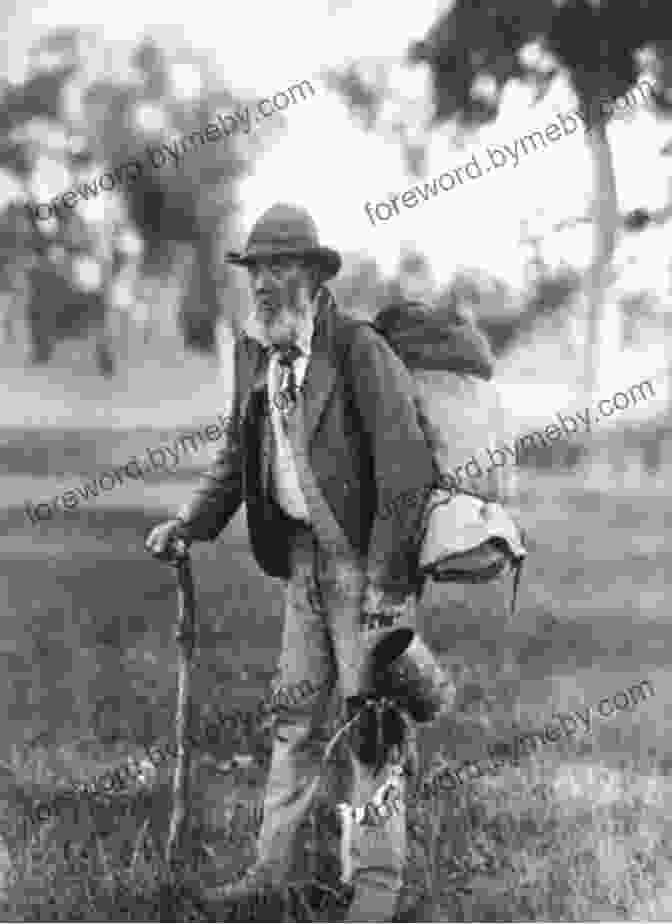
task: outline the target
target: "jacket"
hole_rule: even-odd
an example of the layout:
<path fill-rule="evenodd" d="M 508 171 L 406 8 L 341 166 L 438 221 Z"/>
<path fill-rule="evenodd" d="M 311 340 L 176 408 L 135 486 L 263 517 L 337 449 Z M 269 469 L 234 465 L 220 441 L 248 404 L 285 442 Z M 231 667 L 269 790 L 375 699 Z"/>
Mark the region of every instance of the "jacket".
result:
<path fill-rule="evenodd" d="M 369 325 L 352 321 L 339 312 L 330 291 L 321 289 L 309 364 L 303 386 L 303 420 L 309 466 L 331 511 L 355 551 L 366 559 L 369 588 L 396 600 L 418 589 L 417 565 L 425 489 L 435 481 L 433 457 L 418 421 L 411 375 L 384 339 Z M 264 454 L 264 429 L 267 419 L 267 352 L 256 340 L 244 335 L 237 340 L 234 355 L 234 396 L 231 425 L 227 438 L 195 494 L 179 515 L 194 540 L 213 540 L 228 523 L 244 500 L 247 508 L 247 522 L 253 553 L 262 570 L 273 577 L 290 578 L 289 544 L 293 523 L 266 491 L 269 461 Z M 390 518 L 389 505 L 403 492 L 414 500 Z"/>

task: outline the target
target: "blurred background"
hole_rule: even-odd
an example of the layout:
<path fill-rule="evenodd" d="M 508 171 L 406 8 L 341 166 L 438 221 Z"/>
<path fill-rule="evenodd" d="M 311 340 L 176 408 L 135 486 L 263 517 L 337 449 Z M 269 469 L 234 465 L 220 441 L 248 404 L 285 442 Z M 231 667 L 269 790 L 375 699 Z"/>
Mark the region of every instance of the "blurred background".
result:
<path fill-rule="evenodd" d="M 510 626 L 495 620 L 488 588 L 429 592 L 426 631 L 462 680 L 462 732 L 440 733 L 433 745 L 460 753 L 497 722 L 511 723 L 512 702 L 501 706 L 495 668 L 504 650 L 516 679 L 513 704 L 518 722 L 574 708 L 649 676 L 658 695 L 642 709 L 595 734 L 596 761 L 666 759 L 666 641 L 671 628 L 664 611 L 672 480 L 672 257 L 672 34 L 663 0 L 454 0 L 421 0 L 397 10 L 376 0 L 319 0 L 275 8 L 254 0 L 227 10 L 197 0 L 179 9 L 180 24 L 166 24 L 166 5 L 118 3 L 104 10 L 78 0 L 4 2 L 0 46 L 0 603 L 0 645 L 7 709 L 0 716 L 2 776 L 9 794 L 52 786 L 69 775 L 84 779 L 131 749 L 169 732 L 175 680 L 171 626 L 177 612 L 173 576 L 141 551 L 146 530 L 187 496 L 207 452 L 33 527 L 22 505 L 47 499 L 227 411 L 230 402 L 232 342 L 251 306 L 246 277 L 222 261 L 224 250 L 242 245 L 254 219 L 275 201 L 297 202 L 314 214 L 323 242 L 342 250 L 345 266 L 331 287 L 344 310 L 367 318 L 400 293 L 471 314 L 490 337 L 497 357 L 497 377 L 512 439 L 649 379 L 654 394 L 601 421 L 591 431 L 527 456 L 517 475 L 517 504 L 532 535 L 533 551 L 519 613 Z M 204 636 L 198 696 L 237 707 L 259 695 L 272 670 L 280 631 L 280 588 L 255 568 L 239 517 L 218 545 L 195 550 Z M 184 157 L 37 222 L 30 210 L 160 145 L 307 79 L 315 92 L 232 137 L 193 148 Z M 484 167 L 488 145 L 503 147 L 580 107 L 590 127 L 381 223 L 372 224 L 363 209 L 462 164 L 475 154 Z M 219 789 L 209 796 L 214 831 Z M 605 119 L 603 100 L 621 101 Z"/>

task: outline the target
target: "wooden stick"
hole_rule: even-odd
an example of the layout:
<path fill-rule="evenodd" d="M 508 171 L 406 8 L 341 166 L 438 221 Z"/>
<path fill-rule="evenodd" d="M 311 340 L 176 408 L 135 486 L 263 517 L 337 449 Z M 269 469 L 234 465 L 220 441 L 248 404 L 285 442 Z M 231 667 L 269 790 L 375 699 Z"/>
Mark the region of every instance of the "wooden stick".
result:
<path fill-rule="evenodd" d="M 196 620 L 195 591 L 190 559 L 185 547 L 181 545 L 175 548 L 180 556 L 175 563 L 177 568 L 179 610 L 176 637 L 179 661 L 177 706 L 175 723 L 176 731 L 177 757 L 173 782 L 173 804 L 165 857 L 168 868 L 172 873 L 177 854 L 183 847 L 185 830 L 191 807 L 190 775 L 191 765 L 191 744 L 189 735 L 192 709 L 191 698 L 191 661 L 196 642 Z"/>

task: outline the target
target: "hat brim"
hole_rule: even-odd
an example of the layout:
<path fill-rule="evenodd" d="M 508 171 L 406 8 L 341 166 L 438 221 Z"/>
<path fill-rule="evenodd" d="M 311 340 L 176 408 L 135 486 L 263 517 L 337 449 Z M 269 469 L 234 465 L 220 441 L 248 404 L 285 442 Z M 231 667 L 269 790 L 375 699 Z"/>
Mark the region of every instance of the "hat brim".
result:
<path fill-rule="evenodd" d="M 323 247 L 305 249 L 283 248 L 274 247 L 272 248 L 255 248 L 245 253 L 230 251 L 226 253 L 226 261 L 232 264 L 245 267 L 253 265 L 261 260 L 269 260 L 279 256 L 286 256 L 309 259 L 318 263 L 322 268 L 325 280 L 336 276 L 341 269 L 342 261 L 340 254 L 331 248 Z"/>

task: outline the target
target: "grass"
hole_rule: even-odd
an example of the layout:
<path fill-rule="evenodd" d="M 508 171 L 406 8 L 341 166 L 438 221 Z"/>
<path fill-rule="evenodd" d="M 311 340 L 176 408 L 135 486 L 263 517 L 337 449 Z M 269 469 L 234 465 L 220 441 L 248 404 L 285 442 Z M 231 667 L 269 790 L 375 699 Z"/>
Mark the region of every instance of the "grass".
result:
<path fill-rule="evenodd" d="M 171 477 L 193 478 L 195 469 L 203 466 L 218 443 L 204 442 L 204 437 L 198 435 L 205 425 L 212 424 L 221 425 L 216 414 L 225 412 L 214 407 L 212 413 L 206 421 L 174 429 L 145 427 L 115 431 L 103 429 L 46 430 L 42 429 L 4 428 L 0 437 L 0 475 L 31 475 L 37 477 L 61 477 L 71 482 L 83 477 L 89 478 L 123 465 L 134 457 L 147 464 L 147 452 L 167 445 L 175 450 L 175 439 L 193 433 L 198 434 L 177 447 L 180 462 L 176 465 L 172 456 L 166 454 L 165 466 Z M 157 461 L 154 478 L 165 477 Z"/>
<path fill-rule="evenodd" d="M 422 629 L 455 677 L 459 692 L 455 713 L 421 734 L 421 776 L 438 758 L 463 760 L 483 754 L 487 743 L 512 736 L 512 714 L 525 729 L 650 676 L 657 695 L 634 712 L 597 724 L 590 736 L 557 745 L 464 788 L 409 807 L 410 859 L 398 920 L 662 920 L 670 916 L 668 827 L 671 755 L 666 752 L 666 646 L 672 639 L 664 601 L 671 551 L 663 540 L 672 510 L 669 494 L 644 485 L 636 495 L 583 489 L 576 481 L 539 475 L 522 488 L 521 508 L 534 542 L 516 619 L 506 633 L 498 588 L 432 588 L 426 596 Z M 4 920 L 205 920 L 198 901 L 198 884 L 232 876 L 252 860 L 257 820 L 234 810 L 236 802 L 259 798 L 269 743 L 261 737 L 250 743 L 257 757 L 255 768 L 222 778 L 215 764 L 231 755 L 216 751 L 198 766 L 190 855 L 194 865 L 188 892 L 173 891 L 161 859 L 170 803 L 170 762 L 131 797 L 137 810 L 125 814 L 114 798 L 76 826 L 64 819 L 45 824 L 31 844 L 10 829 L 27 798 L 42 798 L 70 778 L 86 780 L 170 734 L 175 692 L 175 581 L 171 570 L 148 559 L 142 549 L 143 536 L 161 513 L 138 508 L 108 509 L 92 504 L 67 518 L 29 527 L 20 508 L 6 508 L 0 547 L 0 590 L 8 614 L 0 639 L 7 714 L 1 724 L 5 772 L 0 769 L 12 879 L 6 888 Z M 269 682 L 280 640 L 282 589 L 255 567 L 240 519 L 216 545 L 198 546 L 194 552 L 202 646 L 194 676 L 195 698 L 202 710 L 215 701 L 222 711 L 253 709 Z M 334 814 L 322 804 L 307 831 L 306 880 L 324 868 L 334 882 L 337 868 L 317 865 L 315 849 L 336 853 Z M 267 908 L 258 919 L 310 919 L 296 896 L 288 909 Z M 505 672 L 504 643 L 514 651 L 517 670 Z M 321 898 L 306 888 L 302 895 L 317 908 Z M 325 919 L 334 909 L 310 912 L 314 919 Z"/>
<path fill-rule="evenodd" d="M 494 777 L 476 782 L 458 792 L 410 804 L 408 820 L 410 839 L 408 876 L 399 914 L 399 920 L 555 921 L 656 919 L 657 902 L 670 874 L 668 779 L 654 759 L 641 766 L 626 760 L 616 769 L 598 756 L 594 740 L 583 742 L 580 754 L 538 754 Z M 63 850 L 63 833 L 46 826 L 30 847 L 25 844 L 17 851 L 15 881 L 9 892 L 12 920 L 158 921 L 211 919 L 199 899 L 198 883 L 215 874 L 208 850 L 201 847 L 211 833 L 197 828 L 189 848 L 194 867 L 185 889 L 174 889 L 160 853 L 170 801 L 167 786 L 155 786 L 132 816 L 115 812 L 114 800 L 83 823 L 79 837 L 71 832 L 68 857 Z M 249 861 L 258 824 L 231 811 L 217 833 L 228 862 L 216 864 L 220 873 L 231 877 Z M 313 911 L 309 918 L 294 901 L 294 917 L 280 918 L 278 905 L 252 920 L 334 920 L 331 906 L 328 918 Z M 322 804 L 316 827 L 329 829 L 318 846 L 336 850 L 336 830 L 332 814 Z M 306 873 L 314 858 L 306 857 Z M 195 819 L 202 818 L 197 801 Z M 328 882 L 335 884 L 336 868 Z"/>
<path fill-rule="evenodd" d="M 664 920 L 670 909 L 656 904 L 663 897 L 670 873 L 668 781 L 661 765 L 653 759 L 640 763 L 626 758 L 617 769 L 604 760 L 594 739 L 583 743 L 579 753 L 538 754 L 521 762 L 520 768 L 510 767 L 496 777 L 485 778 L 446 796 L 435 797 L 432 804 L 410 818 L 415 841 L 406 897 L 417 915 L 406 920 L 511 921 Z"/>

